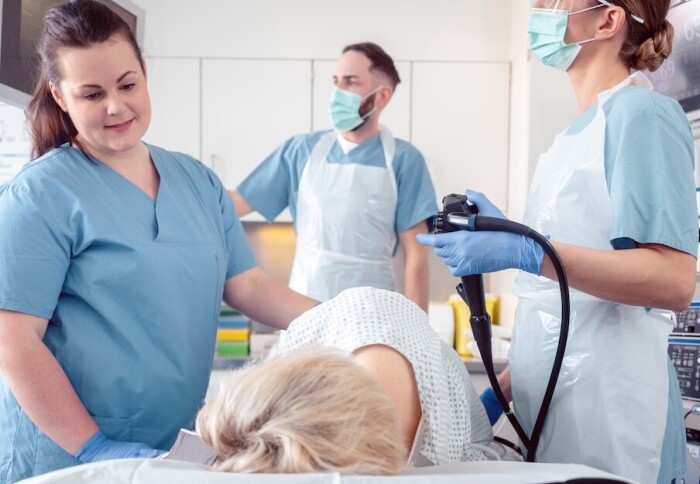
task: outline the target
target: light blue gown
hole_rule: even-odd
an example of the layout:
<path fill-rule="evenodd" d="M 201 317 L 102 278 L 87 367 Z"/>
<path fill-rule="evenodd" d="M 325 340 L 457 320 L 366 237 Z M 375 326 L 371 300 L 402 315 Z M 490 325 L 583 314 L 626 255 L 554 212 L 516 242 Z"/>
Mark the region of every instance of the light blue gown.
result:
<path fill-rule="evenodd" d="M 254 267 L 255 261 L 225 188 L 211 170 L 188 156 L 148 146 L 161 180 L 156 201 L 103 163 L 89 159 L 76 149 L 65 144 L 26 166 L 16 177 L 0 188 L 0 308 L 29 314 L 50 320 L 44 342 L 59 362 L 84 405 L 109 439 L 139 441 L 159 449 L 169 449 L 181 427 L 190 427 L 206 392 L 211 367 L 224 280 Z M 19 406 L 0 371 L 0 483 L 9 482 L 79 463 L 38 429 Z"/>

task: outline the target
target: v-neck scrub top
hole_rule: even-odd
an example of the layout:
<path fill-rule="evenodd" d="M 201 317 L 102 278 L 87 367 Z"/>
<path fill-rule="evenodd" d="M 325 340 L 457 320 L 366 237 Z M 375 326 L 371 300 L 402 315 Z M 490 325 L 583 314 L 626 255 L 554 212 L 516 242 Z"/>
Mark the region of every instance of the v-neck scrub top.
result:
<path fill-rule="evenodd" d="M 160 449 L 169 449 L 181 427 L 190 427 L 206 393 L 212 362 L 224 281 L 255 266 L 255 260 L 225 187 L 212 171 L 190 156 L 149 146 L 150 155 L 161 178 L 156 200 L 103 163 L 90 159 L 75 148 L 65 145 L 28 164 L 16 177 L 0 187 L 0 308 L 38 316 L 50 320 L 44 341 L 64 370 L 79 397 L 109 439 L 139 441 Z M 0 371 L 0 483 L 78 463 L 34 426 L 18 405 Z"/>

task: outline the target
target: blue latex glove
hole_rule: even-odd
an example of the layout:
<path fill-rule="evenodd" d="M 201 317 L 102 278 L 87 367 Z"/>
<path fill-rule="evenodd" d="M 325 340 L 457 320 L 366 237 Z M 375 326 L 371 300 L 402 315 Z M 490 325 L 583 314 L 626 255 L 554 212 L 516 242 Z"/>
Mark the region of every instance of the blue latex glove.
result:
<path fill-rule="evenodd" d="M 494 390 L 489 386 L 480 396 L 481 401 L 485 409 L 491 425 L 493 426 L 499 419 L 503 412 L 496 395 Z"/>
<path fill-rule="evenodd" d="M 493 272 L 513 268 L 522 270 L 539 275 L 544 254 L 544 250 L 533 240 L 521 235 L 504 232 L 489 231 L 471 232 L 464 229 L 459 231 L 434 235 L 418 234 L 416 238 L 418 242 L 424 245 L 433 247 L 436 255 L 442 258 L 454 276 L 463 276 Z M 465 193 L 468 199 L 476 205 L 481 215 L 498 218 L 507 219 L 501 211 L 495 206 L 481 193 L 468 190 Z"/>
<path fill-rule="evenodd" d="M 163 453 L 164 451 L 154 449 L 143 443 L 118 441 L 107 439 L 102 431 L 98 431 L 88 440 L 78 452 L 75 457 L 82 463 L 86 463 L 105 460 L 128 458 L 148 458 L 155 457 Z"/>

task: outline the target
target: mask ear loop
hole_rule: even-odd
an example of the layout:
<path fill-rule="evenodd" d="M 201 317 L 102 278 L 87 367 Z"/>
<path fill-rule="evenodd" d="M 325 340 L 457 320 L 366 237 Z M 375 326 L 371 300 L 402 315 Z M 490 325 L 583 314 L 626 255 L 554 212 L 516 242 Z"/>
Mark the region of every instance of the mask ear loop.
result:
<path fill-rule="evenodd" d="M 567 15 L 572 16 L 581 13 L 583 13 L 592 10 L 602 7 L 606 6 L 606 5 L 601 3 L 597 5 L 580 10 L 579 11 L 571 12 Z"/>
<path fill-rule="evenodd" d="M 623 8 L 623 9 L 627 15 L 628 15 L 634 20 L 640 24 L 644 24 L 645 20 L 642 18 L 630 12 Z M 612 3 L 607 0 L 596 0 L 600 3 L 609 7 L 615 7 Z"/>
<path fill-rule="evenodd" d="M 372 96 L 376 94 L 384 86 L 380 85 L 369 93 L 364 97 L 362 98 L 362 102 L 363 102 L 368 99 Z M 377 109 L 376 103 L 376 99 L 374 100 L 372 109 L 369 112 L 362 116 L 363 119 L 366 119 L 372 115 Z"/>

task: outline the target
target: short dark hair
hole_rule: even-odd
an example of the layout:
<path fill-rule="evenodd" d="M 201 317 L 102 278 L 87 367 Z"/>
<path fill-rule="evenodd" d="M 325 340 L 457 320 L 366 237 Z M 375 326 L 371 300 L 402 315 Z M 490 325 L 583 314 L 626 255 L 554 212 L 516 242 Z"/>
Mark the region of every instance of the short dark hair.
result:
<path fill-rule="evenodd" d="M 377 70 L 386 75 L 389 79 L 394 89 L 401 81 L 393 60 L 379 45 L 371 42 L 363 42 L 345 46 L 342 52 L 344 54 L 350 51 L 359 52 L 365 55 L 371 61 L 370 71 Z"/>

